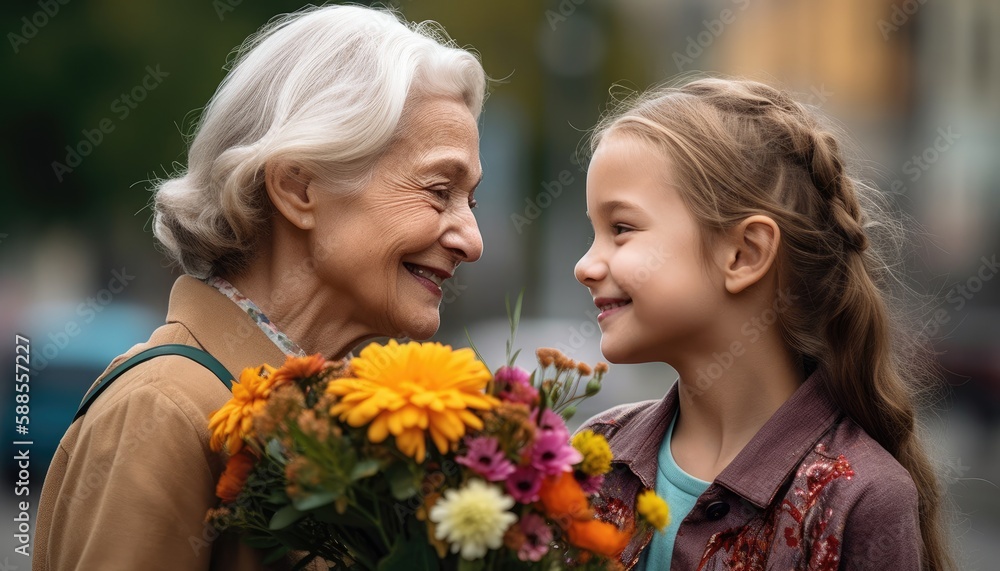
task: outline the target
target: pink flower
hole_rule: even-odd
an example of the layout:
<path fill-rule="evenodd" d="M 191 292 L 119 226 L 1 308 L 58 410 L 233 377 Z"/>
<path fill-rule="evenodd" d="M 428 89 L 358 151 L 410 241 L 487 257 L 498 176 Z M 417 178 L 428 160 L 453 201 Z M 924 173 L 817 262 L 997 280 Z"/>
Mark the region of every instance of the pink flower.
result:
<path fill-rule="evenodd" d="M 524 504 L 528 504 L 539 500 L 539 493 L 542 483 L 542 476 L 535 468 L 530 465 L 518 466 L 506 481 L 505 486 L 508 493 L 518 502 Z"/>
<path fill-rule="evenodd" d="M 539 396 L 537 389 L 531 385 L 530 377 L 530 373 L 520 368 L 504 366 L 499 369 L 496 373 L 495 378 L 497 382 L 501 383 L 502 389 L 498 396 L 505 401 L 521 403 L 533 406 L 537 404 Z"/>
<path fill-rule="evenodd" d="M 562 472 L 570 472 L 573 465 L 582 461 L 583 457 L 567 440 L 568 435 L 558 431 L 542 431 L 537 433 L 535 441 L 531 448 L 531 462 L 536 469 L 547 475 L 557 475 Z"/>
<path fill-rule="evenodd" d="M 568 441 L 570 436 L 569 431 L 562 417 L 548 408 L 543 411 L 540 419 L 538 419 L 538 427 L 541 433 L 554 433 L 559 434 L 564 441 Z M 532 419 L 537 419 L 538 415 L 537 410 L 532 413 Z"/>
<path fill-rule="evenodd" d="M 483 436 L 474 438 L 465 438 L 468 449 L 465 454 L 456 458 L 457 462 L 468 467 L 481 476 L 490 481 L 498 481 L 503 480 L 512 474 L 515 470 L 514 466 L 505 456 L 495 438 Z"/>
<path fill-rule="evenodd" d="M 551 529 L 544 518 L 534 513 L 527 513 L 521 519 L 518 525 L 525 539 L 518 551 L 518 558 L 523 561 L 538 561 L 549 551 L 549 544 L 552 540 L 553 534 Z"/>
<path fill-rule="evenodd" d="M 600 491 L 604 481 L 604 475 L 600 474 L 589 476 L 581 471 L 579 470 L 574 470 L 574 475 L 577 481 L 580 485 L 583 492 L 588 495 L 592 495 Z"/>

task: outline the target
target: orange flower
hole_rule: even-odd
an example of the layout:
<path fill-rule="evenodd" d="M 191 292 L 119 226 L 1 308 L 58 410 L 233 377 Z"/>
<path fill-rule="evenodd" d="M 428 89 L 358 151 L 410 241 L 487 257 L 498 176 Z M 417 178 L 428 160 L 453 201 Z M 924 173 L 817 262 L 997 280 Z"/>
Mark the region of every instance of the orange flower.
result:
<path fill-rule="evenodd" d="M 274 379 L 275 369 L 265 364 L 259 367 L 243 369 L 238 382 L 233 383 L 232 390 L 233 397 L 220 409 L 211 415 L 208 428 L 211 433 L 210 446 L 212 450 L 218 452 L 225 446 L 230 454 L 235 455 L 243 446 L 244 438 L 252 437 L 254 416 L 264 408 L 273 389 L 282 384 Z"/>
<path fill-rule="evenodd" d="M 557 476 L 547 477 L 543 482 L 539 495 L 548 516 L 561 524 L 567 532 L 570 543 L 581 549 L 613 559 L 617 559 L 631 539 L 631 532 L 623 532 L 614 525 L 593 518 L 593 512 L 590 508 L 587 498 L 572 472 L 564 472 Z"/>
<path fill-rule="evenodd" d="M 549 476 L 544 480 L 539 492 L 540 499 L 548 515 L 553 519 L 564 522 L 568 519 L 585 519 L 592 516 L 587 498 L 572 472 L 562 472 L 556 476 Z"/>
<path fill-rule="evenodd" d="M 468 429 L 483 430 L 482 418 L 474 411 L 490 411 L 500 404 L 499 400 L 482 392 L 491 378 L 490 372 L 470 348 L 456 349 L 437 343 L 410 342 L 402 345 L 391 339 L 387 345 L 370 344 L 351 360 L 350 377 L 332 380 L 325 390 L 327 394 L 340 397 L 330 409 L 330 414 L 354 427 L 368 426 L 367 437 L 371 443 L 381 443 L 391 434 L 399 451 L 420 463 L 424 461 L 426 452 L 426 439 L 429 434 L 439 452 L 446 453 L 464 437 Z"/>
<path fill-rule="evenodd" d="M 317 376 L 326 368 L 327 362 L 320 353 L 303 357 L 288 356 L 284 364 L 274 373 L 273 378 L 275 383 L 280 383 L 286 381 L 291 381 L 293 382 Z"/>
<path fill-rule="evenodd" d="M 567 529 L 569 540 L 575 546 L 611 559 L 617 559 L 628 544 L 631 538 L 631 534 L 620 531 L 615 525 L 595 519 L 589 520 L 575 520 L 570 523 Z"/>
<path fill-rule="evenodd" d="M 217 484 L 216 495 L 226 503 L 234 502 L 245 485 L 250 473 L 255 465 L 257 458 L 249 448 L 242 448 L 239 452 L 231 456 L 227 462 L 226 467 Z"/>

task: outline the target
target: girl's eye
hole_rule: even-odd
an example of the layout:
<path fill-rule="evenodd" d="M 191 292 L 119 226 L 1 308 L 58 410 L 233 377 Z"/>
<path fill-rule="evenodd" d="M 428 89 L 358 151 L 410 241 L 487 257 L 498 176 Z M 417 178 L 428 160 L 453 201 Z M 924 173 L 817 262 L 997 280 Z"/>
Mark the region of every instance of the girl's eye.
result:
<path fill-rule="evenodd" d="M 611 228 L 612 228 L 613 234 L 617 236 L 625 232 L 631 231 L 632 229 L 626 226 L 619 224 L 613 224 Z"/>

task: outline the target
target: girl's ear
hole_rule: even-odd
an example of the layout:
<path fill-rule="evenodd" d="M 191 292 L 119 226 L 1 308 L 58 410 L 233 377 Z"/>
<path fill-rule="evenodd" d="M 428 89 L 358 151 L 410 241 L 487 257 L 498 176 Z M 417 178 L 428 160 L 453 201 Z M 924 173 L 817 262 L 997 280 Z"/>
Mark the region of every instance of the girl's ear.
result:
<path fill-rule="evenodd" d="M 268 162 L 265 166 L 265 183 L 266 191 L 270 200 L 280 214 L 294 226 L 304 230 L 312 229 L 315 224 L 315 211 L 317 204 L 315 193 L 315 188 L 311 184 L 311 176 L 300 167 L 286 162 Z"/>
<path fill-rule="evenodd" d="M 780 240 L 780 230 L 772 218 L 762 215 L 754 215 L 748 217 L 731 230 L 725 244 L 723 271 L 726 289 L 729 293 L 736 294 L 758 282 L 766 275 L 772 266 L 776 257 Z"/>

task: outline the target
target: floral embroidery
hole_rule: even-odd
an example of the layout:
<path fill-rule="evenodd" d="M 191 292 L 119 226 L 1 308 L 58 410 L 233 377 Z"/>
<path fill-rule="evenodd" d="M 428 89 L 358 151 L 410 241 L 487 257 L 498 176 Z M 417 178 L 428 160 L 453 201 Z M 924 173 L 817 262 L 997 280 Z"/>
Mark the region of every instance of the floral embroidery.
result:
<path fill-rule="evenodd" d="M 286 354 L 300 357 L 305 356 L 305 352 L 285 334 L 279 331 L 276 326 L 272 323 L 255 303 L 241 293 L 228 281 L 218 276 L 212 276 L 204 280 L 205 283 L 217 289 L 236 304 L 253 319 L 260 329 Z"/>
<path fill-rule="evenodd" d="M 782 539 L 788 547 L 805 550 L 808 545 L 808 565 L 796 567 L 813 571 L 837 571 L 840 561 L 840 531 L 830 533 L 827 528 L 834 515 L 832 509 L 814 510 L 825 488 L 836 479 L 852 480 L 854 473 L 851 465 L 842 454 L 835 460 L 825 457 L 803 464 L 798 470 L 790 496 L 794 501 L 786 499 L 743 527 L 731 529 L 716 533 L 709 539 L 698 569 L 712 569 L 706 564 L 719 562 L 716 557 L 721 551 L 729 555 L 724 568 L 734 571 L 757 571 L 765 568 L 779 521 L 790 519 L 783 528 Z M 810 537 L 803 537 L 803 532 L 808 529 Z M 817 447 L 817 453 L 826 451 Z"/>

